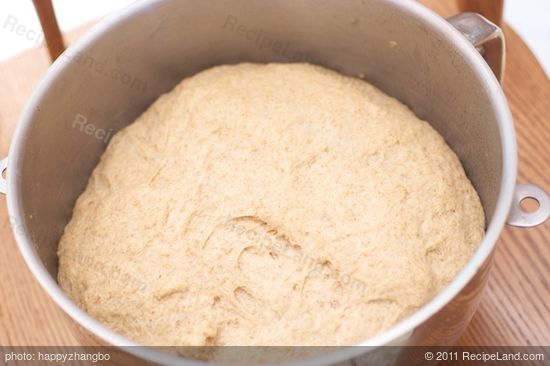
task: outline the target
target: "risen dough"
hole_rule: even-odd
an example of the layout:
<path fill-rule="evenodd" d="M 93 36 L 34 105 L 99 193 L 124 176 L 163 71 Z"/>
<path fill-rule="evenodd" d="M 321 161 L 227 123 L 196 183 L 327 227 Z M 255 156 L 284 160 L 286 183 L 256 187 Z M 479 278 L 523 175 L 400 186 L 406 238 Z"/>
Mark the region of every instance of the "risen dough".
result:
<path fill-rule="evenodd" d="M 160 97 L 141 117 L 114 136 L 77 204 L 59 245 L 59 283 L 72 299 L 100 322 L 137 341 L 153 345 L 345 345 L 367 339 L 396 323 L 433 298 L 468 261 L 484 233 L 484 216 L 480 201 L 455 154 L 429 124 L 417 118 L 407 107 L 366 82 L 307 64 L 242 64 L 212 68 L 182 81 L 174 90 Z"/>

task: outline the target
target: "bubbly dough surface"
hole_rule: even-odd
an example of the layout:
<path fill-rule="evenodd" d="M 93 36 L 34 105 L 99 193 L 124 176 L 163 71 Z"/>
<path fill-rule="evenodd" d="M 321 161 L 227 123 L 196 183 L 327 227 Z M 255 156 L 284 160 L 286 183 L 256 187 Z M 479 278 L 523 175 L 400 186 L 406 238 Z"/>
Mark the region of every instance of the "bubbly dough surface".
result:
<path fill-rule="evenodd" d="M 59 283 L 75 302 L 104 324 L 138 342 L 154 345 L 348 345 L 365 340 L 403 319 L 435 296 L 464 267 L 485 233 L 482 206 L 456 155 L 427 123 L 416 117 L 407 107 L 366 82 L 309 64 L 243 64 L 215 67 L 188 78 L 160 98 L 134 122 L 114 136 L 93 173 L 84 193 L 80 196 L 59 245 Z"/>

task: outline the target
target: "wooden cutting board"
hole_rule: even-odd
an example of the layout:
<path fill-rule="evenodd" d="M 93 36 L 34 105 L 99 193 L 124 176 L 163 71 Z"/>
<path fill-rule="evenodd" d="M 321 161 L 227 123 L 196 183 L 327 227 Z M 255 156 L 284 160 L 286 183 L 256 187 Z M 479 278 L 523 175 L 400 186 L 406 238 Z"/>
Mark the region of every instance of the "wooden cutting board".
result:
<path fill-rule="evenodd" d="M 550 345 L 550 221 L 535 229 L 523 229 L 507 227 L 500 238 L 489 283 L 478 310 L 466 332 L 460 340 L 460 345 Z M 79 341 L 71 321 L 42 290 L 25 265 L 13 239 L 6 210 L 5 196 L 0 197 L 0 345 L 78 345 Z M 508 50 L 506 75 L 504 86 L 515 119 L 519 149 L 519 181 L 534 183 L 550 192 L 550 82 L 531 52 L 517 35 L 509 27 L 505 26 Z M 23 53 L 12 59 L 0 64 L 0 158 L 7 155 L 9 144 L 18 116 L 38 81 L 45 73 L 50 63 L 44 46 Z M 457 12 L 454 1 L 422 0 L 424 3 L 445 17 Z M 78 38 L 88 26 L 68 35 L 69 41 Z"/>

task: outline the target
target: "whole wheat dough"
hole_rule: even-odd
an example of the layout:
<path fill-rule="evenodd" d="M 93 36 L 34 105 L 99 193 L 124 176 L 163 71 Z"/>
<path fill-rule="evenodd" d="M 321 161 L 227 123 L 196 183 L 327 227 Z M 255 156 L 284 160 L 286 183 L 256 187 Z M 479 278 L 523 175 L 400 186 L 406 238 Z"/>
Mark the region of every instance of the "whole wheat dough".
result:
<path fill-rule="evenodd" d="M 380 333 L 430 300 L 460 271 L 475 250 L 485 230 L 482 206 L 458 159 L 438 133 L 405 106 L 364 81 L 309 64 L 242 64 L 212 68 L 186 79 L 154 103 L 141 117 L 114 136 L 77 204 L 59 244 L 59 284 L 75 302 L 105 325 L 141 343 L 153 345 L 349 345 Z"/>

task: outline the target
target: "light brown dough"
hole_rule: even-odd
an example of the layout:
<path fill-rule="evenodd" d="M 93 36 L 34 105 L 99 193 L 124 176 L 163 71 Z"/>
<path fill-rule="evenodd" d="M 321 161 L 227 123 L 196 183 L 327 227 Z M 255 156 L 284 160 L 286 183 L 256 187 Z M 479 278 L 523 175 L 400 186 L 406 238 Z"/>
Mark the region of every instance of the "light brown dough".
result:
<path fill-rule="evenodd" d="M 480 202 L 457 157 L 429 124 L 416 117 L 407 107 L 366 82 L 309 64 L 243 64 L 211 68 L 183 81 L 172 91 L 162 96 L 134 122 L 114 136 L 77 204 L 59 245 L 59 282 L 71 298 L 90 314 L 109 327 L 141 343 L 156 345 L 350 345 L 376 335 L 415 311 L 446 286 L 467 262 L 484 235 L 484 215 Z"/>

